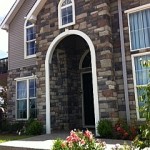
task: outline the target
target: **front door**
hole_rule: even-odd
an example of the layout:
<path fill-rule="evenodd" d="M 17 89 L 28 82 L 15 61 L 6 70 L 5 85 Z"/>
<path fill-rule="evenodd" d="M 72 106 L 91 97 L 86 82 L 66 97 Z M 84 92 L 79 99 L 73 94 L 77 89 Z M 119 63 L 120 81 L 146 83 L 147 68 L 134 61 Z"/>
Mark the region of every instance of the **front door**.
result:
<path fill-rule="evenodd" d="M 89 73 L 84 73 L 82 74 L 83 90 L 83 111 L 84 117 L 83 115 L 84 121 L 84 126 L 86 127 L 90 127 L 95 126 L 94 108 L 93 93 L 92 77 L 92 73 L 91 72 Z"/>

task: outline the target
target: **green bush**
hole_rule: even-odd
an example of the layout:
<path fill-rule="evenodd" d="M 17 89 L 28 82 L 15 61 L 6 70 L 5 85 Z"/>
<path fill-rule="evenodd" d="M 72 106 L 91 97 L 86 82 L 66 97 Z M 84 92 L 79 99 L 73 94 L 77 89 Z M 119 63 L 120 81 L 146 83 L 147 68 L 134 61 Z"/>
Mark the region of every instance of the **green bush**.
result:
<path fill-rule="evenodd" d="M 97 125 L 98 134 L 101 136 L 99 137 L 106 138 L 112 138 L 113 133 L 113 129 L 112 122 L 108 120 L 102 120 L 98 122 L 98 127 Z"/>
<path fill-rule="evenodd" d="M 43 126 L 42 123 L 37 120 L 32 119 L 28 119 L 30 120 L 26 123 L 26 134 L 29 135 L 38 135 L 42 134 L 43 130 Z"/>
<path fill-rule="evenodd" d="M 2 122 L 0 131 L 3 132 L 11 132 L 11 125 L 7 120 L 3 120 L 3 122 Z"/>
<path fill-rule="evenodd" d="M 64 150 L 64 148 L 62 146 L 63 140 L 59 139 L 57 139 L 54 143 L 52 150 Z"/>
<path fill-rule="evenodd" d="M 11 132 L 14 132 L 12 133 L 16 132 L 15 133 L 18 132 L 22 131 L 25 123 L 23 122 L 16 122 L 12 124 L 11 125 L 11 130 L 10 128 Z"/>

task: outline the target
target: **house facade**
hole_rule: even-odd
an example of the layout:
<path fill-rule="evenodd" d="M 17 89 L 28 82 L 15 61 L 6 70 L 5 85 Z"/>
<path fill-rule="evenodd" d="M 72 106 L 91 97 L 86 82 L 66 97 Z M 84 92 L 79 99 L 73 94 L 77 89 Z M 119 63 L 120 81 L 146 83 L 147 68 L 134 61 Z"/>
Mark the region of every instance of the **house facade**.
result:
<path fill-rule="evenodd" d="M 150 17 L 150 2 L 147 0 L 57 0 L 53 1 L 47 0 L 17 0 L 8 14 L 0 26 L 9 32 L 9 59 L 8 64 L 9 68 L 8 75 L 8 85 L 9 89 L 8 104 L 8 113 L 10 121 L 17 121 L 28 120 L 30 117 L 37 118 L 42 121 L 46 129 L 46 133 L 50 133 L 54 130 L 65 130 L 77 128 L 84 128 L 95 127 L 100 119 L 109 119 L 114 122 L 121 118 L 128 122 L 143 121 L 142 115 L 138 109 L 144 104 L 138 101 L 138 96 L 140 92 L 137 86 L 147 84 L 149 79 L 148 70 L 150 69 L 142 67 L 141 60 L 148 60 L 150 56 L 149 52 L 150 42 L 150 22 L 148 18 Z"/>

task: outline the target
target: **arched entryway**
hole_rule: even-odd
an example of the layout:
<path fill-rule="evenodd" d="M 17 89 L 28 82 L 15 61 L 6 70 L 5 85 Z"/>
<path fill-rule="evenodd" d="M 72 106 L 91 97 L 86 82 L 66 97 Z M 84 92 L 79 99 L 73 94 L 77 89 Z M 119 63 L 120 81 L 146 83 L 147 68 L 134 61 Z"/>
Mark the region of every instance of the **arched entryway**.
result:
<path fill-rule="evenodd" d="M 91 57 L 92 75 L 93 93 L 94 105 L 95 125 L 96 128 L 96 125 L 99 120 L 99 115 L 98 96 L 98 91 L 96 69 L 96 63 L 95 50 L 92 42 L 88 36 L 82 32 L 81 31 L 73 30 L 66 30 L 66 31 L 57 36 L 50 45 L 46 56 L 45 64 L 46 80 L 45 78 L 46 84 L 46 133 L 51 133 L 53 118 L 51 118 L 52 113 L 53 114 L 51 109 L 55 109 L 52 107 L 50 107 L 50 103 L 51 105 L 53 100 L 54 100 L 51 95 L 52 89 L 51 85 L 52 71 L 51 66 L 55 60 L 54 56 L 55 57 L 57 57 L 57 65 L 57 69 L 61 69 L 58 66 L 61 65 L 64 67 L 65 64 L 62 64 L 59 62 L 58 61 L 61 55 L 69 55 L 71 56 L 65 58 L 69 58 L 69 61 L 67 61 L 67 64 L 71 59 L 71 62 L 69 62 L 73 65 L 77 65 L 77 61 L 79 62 L 77 58 L 77 55 L 79 55 L 80 51 L 80 45 L 77 44 L 79 43 L 76 43 L 76 46 L 79 46 L 79 47 L 79 49 L 76 47 L 76 50 L 78 51 L 73 50 L 73 54 L 70 54 L 71 51 L 72 53 L 71 47 L 66 48 L 69 50 L 63 49 L 66 45 L 67 44 L 63 44 L 64 42 L 69 44 L 70 46 L 69 42 L 73 41 L 74 41 L 73 38 L 77 39 L 79 38 L 85 41 L 86 44 L 90 51 Z M 79 69 L 78 71 L 74 71 L 76 70 L 70 71 L 72 69 L 70 65 L 69 67 L 70 68 L 69 72 L 69 76 L 71 77 L 73 75 L 75 79 L 75 74 L 78 73 Z M 69 105 L 67 104 L 67 111 L 69 111 L 69 109 L 70 105 L 72 106 L 71 110 L 73 107 L 73 105 L 77 105 L 78 104 L 80 100 L 74 103 L 66 102 L 71 104 L 69 104 Z M 78 80 L 78 79 L 73 80 L 67 77 L 69 80 L 70 81 L 66 81 L 71 84 Z M 73 115 L 68 112 L 66 113 L 71 116 L 65 120 L 72 119 L 70 118 L 77 114 L 76 113 L 74 114 Z M 69 123 L 69 126 L 73 127 L 71 125 L 76 123 L 78 123 L 73 121 Z M 80 90 L 76 92 L 78 92 L 79 92 L 78 95 L 80 95 Z M 74 90 L 70 92 L 74 92 L 76 91 L 75 90 L 74 88 Z M 80 121 L 80 116 L 78 116 L 79 118 L 79 123 Z M 69 41 L 71 37 L 72 39 L 73 40 Z M 76 112 L 76 110 L 73 110 L 73 112 Z M 60 82 L 63 84 L 63 83 L 61 80 Z M 63 117 L 65 116 L 61 116 L 60 118 Z M 75 41 L 78 42 L 78 41 L 79 40 Z M 72 61 L 73 58 L 74 61 Z M 67 69 L 66 73 L 68 71 Z M 72 96 L 71 96 L 72 98 L 74 97 Z M 54 102 L 53 105 L 55 105 Z M 60 122 L 62 121 L 60 120 L 59 120 Z M 66 62 L 65 60 L 63 61 Z M 68 70 L 68 65 L 67 68 Z M 68 84 L 67 87 L 68 89 Z"/>

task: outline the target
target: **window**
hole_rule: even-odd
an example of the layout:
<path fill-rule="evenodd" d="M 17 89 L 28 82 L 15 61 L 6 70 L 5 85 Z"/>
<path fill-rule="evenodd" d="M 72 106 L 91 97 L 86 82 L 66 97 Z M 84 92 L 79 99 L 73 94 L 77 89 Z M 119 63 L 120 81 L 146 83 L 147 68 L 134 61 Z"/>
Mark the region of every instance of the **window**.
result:
<path fill-rule="evenodd" d="M 28 119 L 29 117 L 33 118 L 37 118 L 37 114 L 36 97 L 36 79 L 32 78 L 26 78 L 28 79 L 18 80 L 17 82 L 17 86 L 16 90 L 17 90 L 16 94 L 17 100 L 16 104 L 17 110 L 17 119 Z"/>
<path fill-rule="evenodd" d="M 145 48 L 149 48 L 150 46 L 150 18 L 149 20 L 150 16 L 150 9 L 144 9 L 146 10 L 141 10 L 137 12 L 131 13 L 129 13 L 129 18 L 130 34 L 131 46 L 131 50 L 133 51 Z"/>
<path fill-rule="evenodd" d="M 59 2 L 58 9 L 58 14 L 59 24 L 59 28 L 61 28 L 69 26 L 75 24 L 75 9 L 74 0 L 62 0 Z"/>
<path fill-rule="evenodd" d="M 149 68 L 145 67 L 143 67 L 142 62 L 142 61 L 146 60 L 150 60 L 150 53 L 141 53 L 143 54 L 138 54 L 132 55 L 133 64 L 133 68 L 134 82 L 135 95 L 136 101 L 137 111 L 137 115 L 138 119 L 142 119 L 143 117 L 142 118 L 142 114 L 139 110 L 141 107 L 142 106 L 144 105 L 144 102 L 139 101 L 139 97 L 140 97 L 143 91 L 143 90 L 137 87 L 142 86 L 143 86 L 148 84 L 150 81 L 149 75 L 150 67 Z"/>
<path fill-rule="evenodd" d="M 91 68 L 91 56 L 89 51 L 88 54 L 87 53 L 82 63 L 82 68 Z"/>
<path fill-rule="evenodd" d="M 35 45 L 36 40 L 36 36 L 35 25 L 32 23 L 28 21 L 26 22 L 25 23 L 25 58 L 28 58 L 35 57 L 36 51 L 36 43 Z"/>

